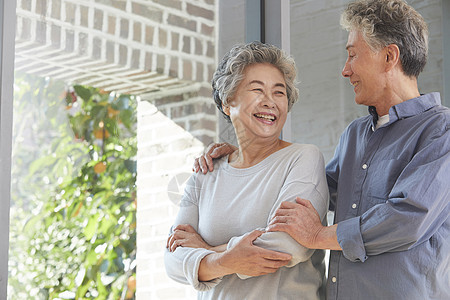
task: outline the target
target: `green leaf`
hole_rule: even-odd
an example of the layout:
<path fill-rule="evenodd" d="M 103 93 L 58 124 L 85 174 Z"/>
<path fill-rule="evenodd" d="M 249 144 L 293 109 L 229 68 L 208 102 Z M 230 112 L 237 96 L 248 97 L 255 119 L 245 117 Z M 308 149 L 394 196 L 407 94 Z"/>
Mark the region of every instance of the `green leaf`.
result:
<path fill-rule="evenodd" d="M 83 87 L 85 86 L 78 85 L 76 85 L 73 87 L 77 95 L 85 101 L 88 102 L 91 97 L 92 93 L 91 92 L 88 88 Z"/>
<path fill-rule="evenodd" d="M 30 231 L 34 232 L 38 224 L 41 223 L 42 219 L 42 216 L 41 216 L 37 215 L 39 216 L 34 216 L 28 219 L 28 220 L 25 224 L 24 229 L 23 227 L 24 232 L 30 232 Z"/>
<path fill-rule="evenodd" d="M 124 160 L 124 164 L 127 169 L 130 173 L 136 173 L 137 171 L 137 162 L 134 160 L 126 159 L 128 160 Z"/>
<path fill-rule="evenodd" d="M 95 233 L 97 229 L 98 225 L 98 214 L 93 215 L 95 216 L 90 217 L 87 225 L 84 230 L 84 236 L 85 236 L 87 240 L 91 240 Z"/>
<path fill-rule="evenodd" d="M 112 103 L 112 107 L 117 110 L 125 110 L 129 108 L 130 104 L 130 96 L 126 95 L 121 95 Z"/>

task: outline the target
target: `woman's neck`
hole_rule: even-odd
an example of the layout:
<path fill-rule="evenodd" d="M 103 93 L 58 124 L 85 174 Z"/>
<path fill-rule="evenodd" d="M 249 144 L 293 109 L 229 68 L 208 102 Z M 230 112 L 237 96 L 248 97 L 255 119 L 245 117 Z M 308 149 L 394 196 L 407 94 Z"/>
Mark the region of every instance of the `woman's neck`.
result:
<path fill-rule="evenodd" d="M 278 139 L 274 141 L 261 144 L 262 143 L 243 143 L 242 141 L 238 141 L 239 143 L 239 148 L 233 153 L 229 156 L 229 161 L 230 165 L 236 168 L 247 168 L 256 165 L 267 157 L 281 149 L 282 149 L 292 144 L 291 143 Z"/>

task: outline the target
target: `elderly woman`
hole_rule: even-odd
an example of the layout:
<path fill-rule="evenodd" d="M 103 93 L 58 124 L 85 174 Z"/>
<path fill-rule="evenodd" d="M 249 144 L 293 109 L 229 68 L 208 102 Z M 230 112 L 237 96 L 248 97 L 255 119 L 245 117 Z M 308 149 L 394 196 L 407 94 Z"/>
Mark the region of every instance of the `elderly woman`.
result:
<path fill-rule="evenodd" d="M 296 73 L 293 59 L 274 46 L 255 42 L 249 44 L 236 46 L 225 56 L 215 72 L 212 82 L 214 99 L 220 111 L 234 126 L 239 147 L 232 154 L 214 162 L 215 172 L 206 174 L 196 173 L 188 181 L 176 220 L 167 243 L 165 262 L 167 273 L 173 279 L 181 283 L 190 284 L 199 291 L 198 299 L 324 299 L 323 289 L 325 272 L 323 251 L 304 248 L 284 232 L 264 232 L 282 201 L 294 201 L 297 195 L 310 200 L 324 223 L 328 205 L 328 192 L 323 157 L 316 146 L 304 144 L 293 144 L 279 139 L 288 112 L 298 97 L 298 91 L 295 87 Z"/>

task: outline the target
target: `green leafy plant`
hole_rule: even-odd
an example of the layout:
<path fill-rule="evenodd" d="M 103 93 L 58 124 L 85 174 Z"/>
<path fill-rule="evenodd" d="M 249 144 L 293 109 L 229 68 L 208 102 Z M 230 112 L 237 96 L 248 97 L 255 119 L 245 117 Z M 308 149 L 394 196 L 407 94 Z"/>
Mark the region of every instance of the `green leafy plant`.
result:
<path fill-rule="evenodd" d="M 61 101 L 65 101 L 65 110 L 47 116 L 43 124 L 50 124 L 63 113 L 72 129 L 54 138 L 45 153 L 40 153 L 38 157 L 29 158 L 17 156 L 18 166 L 29 164 L 26 187 L 17 183 L 17 192 L 24 197 L 15 202 L 12 215 L 24 220 L 11 225 L 11 255 L 26 255 L 26 259 L 14 262 L 14 257 L 10 258 L 9 298 L 15 299 L 15 295 L 25 296 L 29 299 L 134 299 L 135 290 L 136 250 L 136 130 L 136 97 L 128 95 L 120 95 L 76 84 L 42 111 L 49 112 L 53 106 L 61 107 Z M 37 79 L 38 90 L 47 97 L 52 96 L 52 83 L 45 83 L 45 79 Z M 16 100 L 29 96 L 23 90 Z M 36 92 L 36 88 L 31 85 L 29 91 Z M 48 187 L 45 192 L 39 193 L 44 187 Z M 31 217 L 23 217 L 27 212 Z"/>

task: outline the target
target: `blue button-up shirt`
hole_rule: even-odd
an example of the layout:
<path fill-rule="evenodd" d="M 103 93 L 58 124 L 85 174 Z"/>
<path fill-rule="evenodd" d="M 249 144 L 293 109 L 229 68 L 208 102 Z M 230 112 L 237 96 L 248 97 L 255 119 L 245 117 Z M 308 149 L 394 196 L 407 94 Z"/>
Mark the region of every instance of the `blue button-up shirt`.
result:
<path fill-rule="evenodd" d="M 369 109 L 370 115 L 354 120 L 342 134 L 333 159 L 327 166 L 327 177 L 330 190 L 337 198 L 332 199 L 331 208 L 335 210 L 335 221 L 338 225 L 337 236 L 342 251 L 331 251 L 327 289 L 328 299 L 450 299 L 450 205 L 450 109 L 440 105 L 439 93 L 430 93 L 389 108 L 389 122 L 374 131 L 377 118 L 374 108 Z"/>

